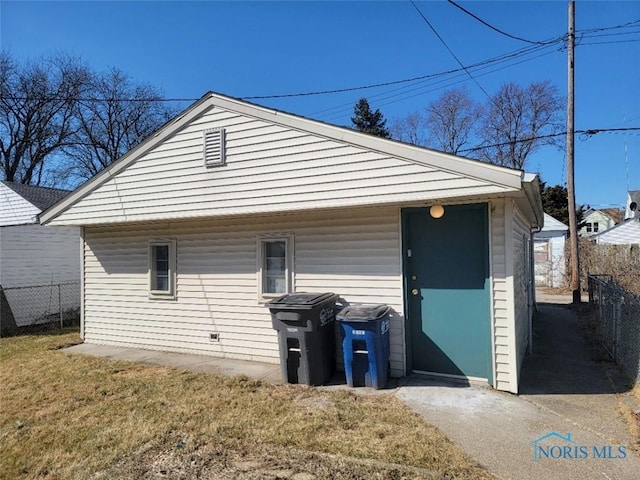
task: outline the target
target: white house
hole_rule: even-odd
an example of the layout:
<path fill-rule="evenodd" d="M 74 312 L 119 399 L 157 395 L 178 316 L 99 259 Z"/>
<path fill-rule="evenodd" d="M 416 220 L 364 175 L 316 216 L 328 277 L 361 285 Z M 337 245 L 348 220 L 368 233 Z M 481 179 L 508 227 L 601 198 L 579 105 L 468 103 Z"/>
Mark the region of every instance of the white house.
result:
<path fill-rule="evenodd" d="M 620 210 L 616 209 L 594 209 L 590 208 L 584 213 L 582 222 L 583 226 L 578 230 L 578 235 L 582 237 L 589 237 L 612 227 L 622 220 L 622 214 Z"/>
<path fill-rule="evenodd" d="M 543 217 L 537 176 L 355 132 L 209 92 L 151 137 L 40 216 L 41 223 L 52 226 L 79 226 L 82 230 L 82 334 L 85 342 L 210 355 L 278 363 L 278 341 L 265 302 L 286 292 L 334 292 L 350 303 L 385 303 L 391 306 L 391 374 L 397 377 L 415 372 L 483 379 L 496 388 L 517 393 L 521 362 L 531 342 L 531 321 L 533 302 L 532 229 L 542 227 Z"/>
<path fill-rule="evenodd" d="M 49 188 L 30 186 L 12 182 L 2 181 L 0 185 L 0 283 L 3 293 L 0 323 L 4 326 L 9 322 L 22 326 L 30 324 L 49 310 L 52 302 L 48 301 L 49 293 L 35 289 L 28 291 L 25 287 L 40 287 L 56 285 L 62 282 L 79 282 L 80 278 L 79 240 L 80 236 L 80 227 L 63 227 L 43 226 L 38 224 L 38 214 L 64 197 L 69 191 Z M 79 293 L 77 287 L 75 292 L 71 289 L 66 289 L 64 294 L 70 296 L 76 295 L 78 299 L 73 302 L 69 299 L 68 303 L 79 304 Z"/>
<path fill-rule="evenodd" d="M 544 226 L 541 231 L 534 233 L 535 286 L 558 287 L 564 286 L 565 281 L 565 242 L 569 227 L 544 212 Z"/>
<path fill-rule="evenodd" d="M 624 219 L 636 218 L 640 218 L 640 190 L 635 190 L 633 191 L 628 191 Z"/>
<path fill-rule="evenodd" d="M 638 218 L 631 218 L 611 228 L 592 237 L 598 244 L 621 245 L 640 245 L 640 217 Z"/>

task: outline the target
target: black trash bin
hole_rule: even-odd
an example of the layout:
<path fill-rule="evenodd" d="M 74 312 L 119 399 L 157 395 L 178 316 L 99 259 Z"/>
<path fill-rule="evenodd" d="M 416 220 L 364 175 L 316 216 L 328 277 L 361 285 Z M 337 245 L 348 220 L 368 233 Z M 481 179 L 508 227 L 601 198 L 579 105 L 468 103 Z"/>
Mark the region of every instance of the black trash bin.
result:
<path fill-rule="evenodd" d="M 332 293 L 294 293 L 281 296 L 277 299 L 270 301 L 267 305 L 271 313 L 273 327 L 278 333 L 281 368 L 283 380 L 289 383 L 300 383 L 310 385 L 321 385 L 329 381 L 334 371 L 334 357 L 335 345 L 334 338 L 336 303 L 338 296 Z"/>

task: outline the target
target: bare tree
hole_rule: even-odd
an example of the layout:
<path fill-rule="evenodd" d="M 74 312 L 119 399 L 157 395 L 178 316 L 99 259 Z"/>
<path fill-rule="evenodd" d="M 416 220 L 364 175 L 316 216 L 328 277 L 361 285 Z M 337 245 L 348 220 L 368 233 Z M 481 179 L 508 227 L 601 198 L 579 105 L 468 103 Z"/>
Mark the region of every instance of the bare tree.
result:
<path fill-rule="evenodd" d="M 531 83 L 526 89 L 512 83 L 504 84 L 489 102 L 480 132 L 484 146 L 481 151 L 482 159 L 498 165 L 519 169 L 523 169 L 529 155 L 543 145 L 557 144 L 557 137 L 550 136 L 562 130 L 561 115 L 563 103 L 556 87 L 548 81 Z"/>
<path fill-rule="evenodd" d="M 429 146 L 448 153 L 457 154 L 463 147 L 467 145 L 471 136 L 476 129 L 484 108 L 471 98 L 467 88 L 460 88 L 445 91 L 441 97 L 428 105 L 426 109 L 428 114 L 426 122 L 429 132 Z"/>
<path fill-rule="evenodd" d="M 38 185 L 45 183 L 46 164 L 55 152 L 68 145 L 74 130 L 73 114 L 77 100 L 82 93 L 89 76 L 88 70 L 78 59 L 64 55 L 50 56 L 19 66 L 7 52 L 0 52 L 0 155 L 2 177 L 7 181 Z"/>
<path fill-rule="evenodd" d="M 138 144 L 161 126 L 173 116 L 174 111 L 165 105 L 160 92 L 150 85 L 134 83 L 129 76 L 116 68 L 104 74 L 94 75 L 90 83 L 87 98 L 76 105 L 75 117 L 79 127 L 72 137 L 72 143 L 63 150 L 70 159 L 67 169 L 70 176 L 82 179 L 88 179 L 109 165 Z"/>
<path fill-rule="evenodd" d="M 418 112 L 414 112 L 403 118 L 395 118 L 389 129 L 391 137 L 396 140 L 418 146 L 425 146 L 427 137 L 426 130 L 426 124 L 424 116 Z"/>

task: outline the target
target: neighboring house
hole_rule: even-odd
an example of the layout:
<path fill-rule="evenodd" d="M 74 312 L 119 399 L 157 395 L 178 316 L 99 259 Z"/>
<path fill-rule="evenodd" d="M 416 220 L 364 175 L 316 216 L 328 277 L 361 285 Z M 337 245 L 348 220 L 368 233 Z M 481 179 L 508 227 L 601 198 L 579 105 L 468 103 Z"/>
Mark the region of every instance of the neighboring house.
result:
<path fill-rule="evenodd" d="M 568 230 L 567 226 L 550 215 L 544 213 L 544 226 L 541 231 L 534 233 L 535 286 L 560 287 L 565 284 L 565 241 L 567 236 Z"/>
<path fill-rule="evenodd" d="M 42 298 L 37 297 L 40 291 L 15 288 L 50 285 L 65 282 L 80 282 L 79 239 L 80 229 L 76 227 L 63 227 L 43 226 L 38 224 L 38 214 L 67 195 L 68 191 L 49 188 L 30 186 L 12 182 L 2 181 L 0 185 L 0 286 L 3 290 L 2 306 L 0 322 L 6 325 L 11 315 L 11 322 L 20 326 L 29 325 L 48 312 L 53 300 L 49 300 L 50 292 L 42 293 Z M 65 295 L 73 295 L 68 288 Z M 79 295 L 77 287 L 74 295 Z M 79 304 L 79 297 L 74 303 Z"/>
<path fill-rule="evenodd" d="M 590 208 L 584 213 L 582 222 L 583 226 L 578 230 L 578 235 L 582 237 L 587 237 L 611 228 L 622 220 L 622 213 L 617 209 L 592 209 Z"/>
<path fill-rule="evenodd" d="M 640 218 L 640 190 L 633 191 L 628 191 L 627 200 L 624 218 L 626 219 L 633 218 Z"/>
<path fill-rule="evenodd" d="M 629 245 L 640 244 L 640 217 L 636 218 L 630 218 L 619 224 L 611 228 L 592 237 L 598 244 L 623 245 Z"/>
<path fill-rule="evenodd" d="M 394 377 L 419 372 L 448 376 L 483 379 L 496 388 L 517 393 L 521 362 L 531 343 L 531 322 L 533 307 L 532 230 L 542 227 L 543 217 L 538 176 L 376 137 L 267 108 L 210 92 L 141 144 L 40 216 L 42 224 L 82 227 L 82 299 L 81 332 L 86 342 L 279 363 L 278 341 L 265 302 L 287 292 L 336 292 L 345 303 L 386 303 L 392 307 L 390 368 Z"/>

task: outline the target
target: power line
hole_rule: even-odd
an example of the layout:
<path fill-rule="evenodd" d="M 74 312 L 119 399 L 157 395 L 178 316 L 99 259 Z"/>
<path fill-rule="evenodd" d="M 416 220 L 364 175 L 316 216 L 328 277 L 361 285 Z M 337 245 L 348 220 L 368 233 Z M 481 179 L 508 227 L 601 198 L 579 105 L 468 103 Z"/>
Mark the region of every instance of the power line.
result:
<path fill-rule="evenodd" d="M 622 24 L 613 26 L 603 27 L 599 27 L 588 29 L 581 30 L 577 30 L 576 33 L 590 33 L 604 31 L 626 28 L 631 27 L 635 25 L 640 24 L 640 19 L 632 21 Z"/>
<path fill-rule="evenodd" d="M 463 153 L 477 151 L 489 148 L 510 145 L 512 144 L 533 141 L 541 139 L 552 138 L 567 135 L 566 131 L 556 133 L 534 136 L 521 139 L 517 139 L 510 141 L 487 145 L 483 145 L 471 148 L 459 150 L 458 153 Z M 574 130 L 574 132 L 583 136 L 581 139 L 585 139 L 590 137 L 599 133 L 618 133 L 632 131 L 640 131 L 640 127 L 628 127 L 626 128 L 611 128 Z"/>
<path fill-rule="evenodd" d="M 640 33 L 640 30 L 636 30 L 632 31 L 625 32 L 603 33 L 583 33 L 582 36 L 584 38 L 594 38 L 598 37 L 617 36 L 625 36 Z"/>
<path fill-rule="evenodd" d="M 269 99 L 300 97 L 341 93 L 416 82 L 462 71 L 504 61 L 510 58 L 528 54 L 541 47 L 548 46 L 565 40 L 562 36 L 552 40 L 534 43 L 538 44 L 533 47 L 528 47 L 482 61 L 468 66 L 461 65 L 461 68 L 403 79 L 345 88 L 272 95 L 248 96 L 237 97 L 244 100 Z M 119 98 L 108 98 L 87 97 L 77 98 L 73 97 L 66 100 L 78 100 L 90 102 L 124 101 L 129 102 L 193 102 L 200 98 L 159 98 L 153 99 Z M 640 23 L 640 19 L 620 25 L 576 31 L 585 34 L 581 38 L 587 39 L 601 35 L 587 35 L 589 33 L 630 27 Z M 27 101 L 34 97 L 0 95 L 0 100 Z M 581 43 L 581 45 L 593 45 L 615 43 L 628 43 L 640 41 L 636 39 L 607 42 L 591 42 Z M 640 33 L 639 31 L 608 34 L 620 36 Z M 63 97 L 49 96 L 48 100 L 63 100 Z"/>
<path fill-rule="evenodd" d="M 463 71 L 462 67 L 445 71 L 422 75 L 409 78 L 391 81 L 345 88 L 285 94 L 253 96 L 242 96 L 238 98 L 245 100 L 260 99 L 271 99 L 331 94 L 362 90 L 408 83 L 413 83 Z M 69 96 L 68 100 L 78 100 L 90 102 L 125 101 L 134 101 L 141 102 L 145 101 L 164 102 L 178 102 L 195 101 L 199 98 L 136 99 L 134 98 L 106 98 L 86 97 L 78 98 Z M 538 46 L 534 47 L 526 47 L 504 54 L 481 61 L 471 65 L 466 68 L 474 68 L 497 63 L 535 51 L 541 47 Z M 33 97 L 15 96 L 0 96 L 1 99 L 26 101 Z M 63 97 L 49 96 L 48 99 L 53 100 L 63 100 Z"/>
<path fill-rule="evenodd" d="M 304 92 L 289 94 L 272 95 L 252 96 L 239 97 L 246 100 L 283 98 L 296 97 L 341 93 L 361 90 L 393 85 L 413 82 L 433 77 L 443 73 L 437 73 L 435 74 L 430 74 L 404 79 L 360 86 L 337 89 L 308 92 Z M 444 73 L 450 73 L 451 71 Z"/>
<path fill-rule="evenodd" d="M 463 7 L 452 0 L 447 0 L 450 4 L 457 8 L 478 21 L 489 28 L 501 34 L 510 38 L 531 44 L 544 45 L 549 43 L 548 41 L 546 42 L 533 41 L 520 37 L 510 34 L 504 31 L 497 28 Z"/>
<path fill-rule="evenodd" d="M 631 43 L 635 43 L 640 42 L 640 39 L 630 39 L 628 40 L 607 41 L 595 42 L 580 42 L 580 45 L 586 46 L 589 45 L 597 45 L 612 44 Z"/>
<path fill-rule="evenodd" d="M 0 101 L 8 100 L 13 101 L 47 100 L 50 101 L 69 101 L 94 102 L 143 102 L 147 103 L 156 102 L 192 102 L 197 100 L 200 98 L 152 98 L 148 99 L 134 98 L 119 98 L 115 97 L 109 98 L 87 97 L 63 97 L 54 95 L 41 97 L 35 96 L 28 97 L 26 96 L 0 95 Z"/>
<path fill-rule="evenodd" d="M 426 17 L 418 7 L 413 0 L 409 0 L 421 17 L 449 52 L 460 66 L 469 76 L 476 84 L 485 95 L 493 102 L 492 98 L 480 84 L 471 74 L 469 71 L 450 48 Z"/>
<path fill-rule="evenodd" d="M 401 98 L 384 103 L 378 104 L 378 106 L 383 106 L 402 101 L 456 85 L 468 81 L 467 74 L 461 73 L 450 78 L 441 80 L 430 84 L 421 86 L 411 89 L 407 89 L 407 87 L 401 87 L 404 91 L 390 95 L 393 91 L 371 96 L 370 99 L 382 97 L 381 100 L 385 100 L 403 95 Z M 554 53 L 553 51 L 540 54 L 533 57 L 524 59 L 517 62 L 480 73 L 475 72 L 491 67 L 488 65 L 481 67 L 474 71 L 476 77 L 482 76 L 497 72 L 513 66 L 545 56 Z M 353 102 L 340 105 L 340 107 L 346 107 L 328 117 L 330 119 L 336 118 L 343 115 L 344 112 L 352 111 L 353 106 Z M 445 82 L 449 82 L 444 85 L 426 90 L 428 88 Z M 335 107 L 327 110 L 334 110 L 338 107 Z M 454 79 L 463 77 L 463 79 L 457 80 Z M 406 95 L 412 92 L 419 92 L 408 95 Z M 326 119 L 328 114 L 322 116 Z"/>

